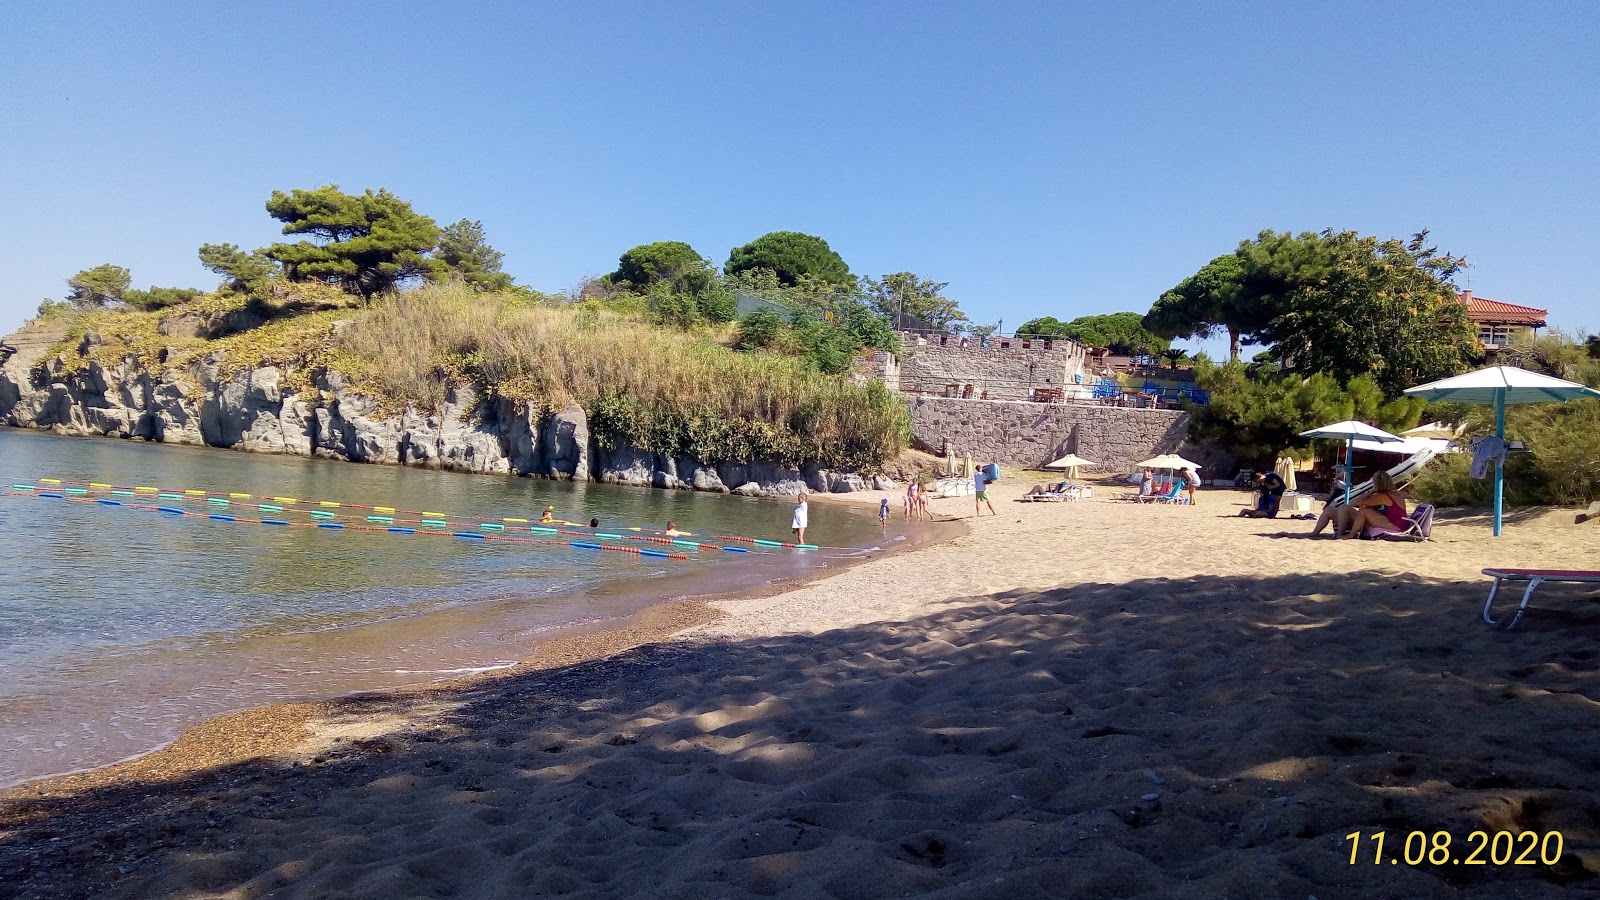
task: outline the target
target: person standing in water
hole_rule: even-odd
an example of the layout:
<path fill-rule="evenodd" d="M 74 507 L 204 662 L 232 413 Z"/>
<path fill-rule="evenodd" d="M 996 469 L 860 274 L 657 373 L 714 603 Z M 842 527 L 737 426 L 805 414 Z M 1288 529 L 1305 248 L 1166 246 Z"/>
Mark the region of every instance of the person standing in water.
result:
<path fill-rule="evenodd" d="M 797 538 L 796 543 L 805 544 L 805 532 L 808 525 L 808 510 L 807 495 L 801 491 L 797 496 L 797 502 L 793 512 L 791 528 Z"/>
<path fill-rule="evenodd" d="M 886 527 L 890 516 L 890 511 L 889 498 L 886 496 L 881 498 L 879 512 L 880 525 Z"/>

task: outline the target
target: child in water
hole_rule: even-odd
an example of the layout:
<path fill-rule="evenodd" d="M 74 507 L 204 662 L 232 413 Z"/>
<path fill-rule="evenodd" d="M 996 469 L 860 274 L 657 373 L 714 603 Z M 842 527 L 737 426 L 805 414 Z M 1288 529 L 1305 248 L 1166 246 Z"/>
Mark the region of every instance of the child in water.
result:
<path fill-rule="evenodd" d="M 890 516 L 890 506 L 888 496 L 881 498 L 879 512 L 880 525 L 886 526 Z"/>
<path fill-rule="evenodd" d="M 540 520 L 541 523 L 552 523 L 555 521 L 553 504 L 549 506 L 547 506 Z"/>

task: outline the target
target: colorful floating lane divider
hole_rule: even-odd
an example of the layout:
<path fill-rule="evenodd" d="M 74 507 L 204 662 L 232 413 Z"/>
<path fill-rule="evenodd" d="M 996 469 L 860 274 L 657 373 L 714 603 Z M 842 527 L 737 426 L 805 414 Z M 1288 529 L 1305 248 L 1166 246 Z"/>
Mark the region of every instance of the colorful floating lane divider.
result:
<path fill-rule="evenodd" d="M 33 484 L 14 483 L 9 490 L 0 491 L 0 497 L 30 498 L 119 507 L 155 512 L 170 516 L 208 519 L 217 521 L 281 527 L 310 527 L 333 530 L 355 530 L 403 535 L 448 536 L 470 541 L 498 542 L 555 547 L 568 547 L 588 550 L 621 552 L 643 557 L 683 560 L 691 559 L 687 554 L 654 549 L 620 546 L 592 541 L 563 541 L 468 531 L 426 530 L 388 525 L 349 524 L 320 518 L 299 522 L 276 518 L 256 518 L 227 513 L 191 510 L 176 506 L 159 504 L 160 492 L 147 497 L 157 500 L 156 504 L 141 502 L 138 496 L 126 500 L 115 497 L 93 497 L 81 492 L 72 492 L 68 489 L 42 490 Z"/>
<path fill-rule="evenodd" d="M 535 534 L 556 534 L 596 539 L 635 541 L 674 546 L 684 550 L 718 550 L 747 554 L 752 546 L 768 550 L 791 549 L 807 551 L 821 549 L 818 545 L 792 543 L 729 535 L 716 535 L 717 539 L 750 546 L 733 546 L 685 539 L 693 536 L 673 537 L 652 529 L 626 528 L 637 534 L 569 530 L 580 524 L 564 521 L 550 524 L 534 523 L 523 517 L 500 517 L 498 522 L 434 511 L 423 511 L 348 502 L 231 492 L 116 485 L 104 482 L 81 482 L 42 477 L 39 484 L 59 487 L 66 492 L 82 494 L 106 492 L 126 496 L 153 495 L 162 500 L 211 503 L 220 507 L 231 505 L 236 501 L 256 501 L 259 510 L 284 513 L 295 512 L 331 520 L 343 518 L 390 524 L 398 520 L 428 528 L 467 527 L 497 531 L 526 530 Z M 365 511 L 372 515 L 356 516 L 331 511 L 345 509 Z"/>

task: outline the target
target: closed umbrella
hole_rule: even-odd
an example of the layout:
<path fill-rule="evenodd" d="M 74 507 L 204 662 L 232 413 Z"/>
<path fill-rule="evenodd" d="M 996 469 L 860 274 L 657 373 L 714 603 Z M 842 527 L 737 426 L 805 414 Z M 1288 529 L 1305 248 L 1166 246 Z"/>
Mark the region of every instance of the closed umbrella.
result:
<path fill-rule="evenodd" d="M 1510 366 L 1496 366 L 1406 389 L 1405 394 L 1431 400 L 1494 406 L 1496 411 L 1496 437 L 1504 442 L 1505 407 L 1509 405 L 1548 402 L 1560 402 L 1587 397 L 1600 397 L 1600 392 L 1580 384 Z M 1503 457 L 1496 458 L 1495 471 L 1493 535 L 1498 536 L 1502 534 L 1503 479 Z"/>
<path fill-rule="evenodd" d="M 1297 491 L 1297 481 L 1294 461 L 1288 457 L 1280 457 L 1276 462 L 1274 470 L 1284 482 L 1287 491 Z"/>
<path fill-rule="evenodd" d="M 1080 466 L 1097 466 L 1095 461 L 1080 457 L 1075 454 L 1070 453 L 1065 456 L 1046 464 L 1043 468 L 1050 469 L 1061 469 L 1066 470 L 1067 478 L 1076 480 L 1079 476 L 1078 471 Z"/>
<path fill-rule="evenodd" d="M 1360 439 L 1380 443 L 1400 442 L 1404 439 L 1359 421 L 1348 420 L 1300 433 L 1304 437 L 1345 440 L 1346 444 L 1345 465 L 1346 470 L 1345 489 L 1345 504 L 1349 503 L 1353 468 L 1351 456 L 1353 441 Z"/>

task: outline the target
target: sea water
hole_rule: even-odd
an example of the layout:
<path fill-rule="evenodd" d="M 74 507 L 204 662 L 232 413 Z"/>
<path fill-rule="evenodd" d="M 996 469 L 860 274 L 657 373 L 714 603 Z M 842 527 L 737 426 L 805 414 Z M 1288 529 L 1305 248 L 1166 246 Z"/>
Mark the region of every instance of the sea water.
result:
<path fill-rule="evenodd" d="M 870 507 L 812 504 L 807 539 L 828 550 L 694 551 L 683 561 L 604 551 L 369 531 L 253 525 L 91 503 L 9 496 L 0 498 L 0 786 L 110 762 L 153 749 L 204 718 L 264 704 L 399 687 L 504 667 L 531 655 L 540 638 L 613 624 L 652 603 L 809 577 L 900 540 L 928 538 L 925 529 L 880 528 Z M 42 479 L 260 495 L 389 507 L 497 522 L 509 516 L 537 521 L 546 505 L 574 523 L 599 518 L 602 531 L 664 527 L 668 520 L 714 545 L 744 546 L 716 534 L 788 540 L 792 503 L 776 500 L 372 466 L 107 439 L 69 438 L 0 427 L 0 482 L 52 489 Z M 253 518 L 308 518 L 256 510 L 257 500 L 235 498 L 227 509 L 193 501 L 160 504 Z M 361 524 L 366 511 L 341 507 L 333 511 Z M 612 544 L 661 549 L 655 544 L 607 540 Z"/>

